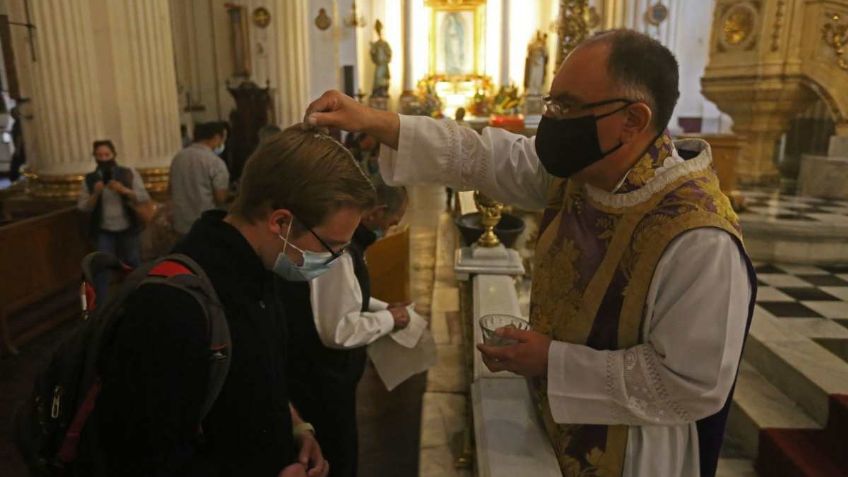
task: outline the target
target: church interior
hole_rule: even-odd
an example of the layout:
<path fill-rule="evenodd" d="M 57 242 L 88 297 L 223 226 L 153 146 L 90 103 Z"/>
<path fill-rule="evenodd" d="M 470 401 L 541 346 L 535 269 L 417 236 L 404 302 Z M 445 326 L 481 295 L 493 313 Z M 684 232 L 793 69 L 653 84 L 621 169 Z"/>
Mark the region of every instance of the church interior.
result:
<path fill-rule="evenodd" d="M 717 477 L 848 476 L 848 0 L 1 0 L 0 5 L 0 82 L 0 284 L 0 476 L 29 476 L 12 437 L 14 409 L 32 393 L 33 381 L 59 344 L 80 324 L 81 260 L 99 246 L 90 229 L 91 214 L 80 211 L 78 195 L 95 166 L 90 144 L 108 138 L 119 163 L 138 172 L 153 210 L 136 212 L 144 225 L 138 237 L 141 262 L 163 256 L 179 235 L 171 222 L 171 160 L 184 148 L 192 147 L 198 125 L 220 121 L 226 128 L 220 157 L 229 175 L 229 201 L 237 194 L 240 174 L 269 126 L 283 129 L 301 122 L 310 104 L 328 90 L 338 90 L 370 108 L 458 123 L 483 135 L 485 128 L 500 128 L 533 139 L 542 121 L 551 84 L 561 63 L 582 41 L 603 30 L 626 28 L 652 37 L 672 52 L 679 63 L 679 98 L 667 128 L 674 140 L 701 138 L 709 144 L 720 187 L 739 219 L 747 252 L 756 272 L 756 300 L 730 403 Z M 530 317 L 536 245 L 544 228 L 542 211 L 499 202 L 478 193 L 428 184 L 410 186 L 406 216 L 367 252 L 372 296 L 387 302 L 414 302 L 414 311 L 427 320 L 435 351 L 425 369 L 389 390 L 370 363 L 357 389 L 359 476 L 577 476 L 563 472 L 522 375 L 488 370 L 474 344 L 485 341 L 479 319 L 489 313 Z M 348 147 L 368 176 L 379 176 L 380 143 L 358 134 L 332 128 L 328 133 Z"/>

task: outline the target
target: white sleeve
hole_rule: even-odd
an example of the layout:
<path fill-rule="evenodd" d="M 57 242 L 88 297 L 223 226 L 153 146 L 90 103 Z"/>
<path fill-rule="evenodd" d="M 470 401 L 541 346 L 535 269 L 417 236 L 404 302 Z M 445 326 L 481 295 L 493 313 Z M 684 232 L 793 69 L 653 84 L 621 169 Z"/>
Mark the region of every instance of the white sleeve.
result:
<path fill-rule="evenodd" d="M 390 311 L 362 312 L 362 293 L 354 272 L 352 258 L 345 253 L 331 269 L 310 282 L 312 310 L 316 328 L 323 344 L 330 348 L 352 348 L 364 346 L 391 332 L 394 327 L 394 320 Z"/>
<path fill-rule="evenodd" d="M 670 244 L 657 265 L 646 302 L 646 316 L 650 319 L 643 331 L 643 344 L 623 350 L 601 351 L 584 346 L 553 341 L 550 347 L 548 369 L 548 394 L 554 419 L 560 423 L 648 425 L 670 425 L 692 422 L 713 414 L 722 408 L 734 382 L 744 340 L 751 290 L 745 261 L 731 235 L 719 229 L 703 228 L 684 233 Z"/>
<path fill-rule="evenodd" d="M 400 115 L 400 126 L 398 150 L 382 145 L 379 158 L 381 174 L 388 184 L 432 183 L 445 185 L 460 190 L 477 189 L 497 200 L 527 209 L 540 209 L 546 205 L 548 187 L 554 178 L 546 172 L 535 152 L 534 139 L 498 128 L 485 128 L 481 135 L 469 128 L 461 126 L 451 120 L 436 120 L 429 117 Z"/>

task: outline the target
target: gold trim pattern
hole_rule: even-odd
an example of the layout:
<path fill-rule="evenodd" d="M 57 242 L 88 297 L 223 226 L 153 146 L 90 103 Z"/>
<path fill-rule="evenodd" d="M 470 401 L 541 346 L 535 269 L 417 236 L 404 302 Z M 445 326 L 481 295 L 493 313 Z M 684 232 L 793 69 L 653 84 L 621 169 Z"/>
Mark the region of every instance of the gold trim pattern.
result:
<path fill-rule="evenodd" d="M 831 20 L 823 25 L 822 30 L 822 36 L 825 43 L 828 46 L 834 51 L 837 65 L 842 69 L 848 71 L 848 62 L 843 56 L 848 45 L 848 24 L 844 23 L 839 13 L 829 13 L 825 15 Z"/>
<path fill-rule="evenodd" d="M 746 48 L 752 46 L 755 38 L 755 32 L 758 21 L 758 13 L 754 6 L 748 3 L 734 5 L 727 10 L 723 16 L 721 23 L 720 36 L 721 43 L 728 48 Z"/>
<path fill-rule="evenodd" d="M 84 178 L 84 174 L 47 175 L 42 176 L 33 171 L 27 170 L 22 173 L 26 181 L 26 193 L 33 198 L 55 200 L 73 200 L 79 193 L 80 185 Z"/>
<path fill-rule="evenodd" d="M 560 12 L 559 25 L 557 29 L 559 37 L 559 46 L 557 54 L 557 66 L 561 64 L 565 57 L 580 43 L 587 37 L 591 28 L 589 23 L 592 13 L 587 0 L 560 0 Z"/>
<path fill-rule="evenodd" d="M 774 30 L 772 34 L 772 40 L 771 51 L 774 52 L 778 51 L 780 42 L 780 36 L 784 20 L 785 14 L 784 10 L 785 8 L 785 0 L 778 0 L 775 18 Z"/>

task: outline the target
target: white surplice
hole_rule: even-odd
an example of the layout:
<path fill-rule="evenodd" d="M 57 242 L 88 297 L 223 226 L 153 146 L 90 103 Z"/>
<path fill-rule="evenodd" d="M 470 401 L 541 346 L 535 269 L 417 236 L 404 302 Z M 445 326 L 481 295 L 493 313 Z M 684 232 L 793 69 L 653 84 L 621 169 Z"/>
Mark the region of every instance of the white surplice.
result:
<path fill-rule="evenodd" d="M 720 229 L 702 228 L 683 233 L 668 246 L 657 265 L 647 297 L 641 345 L 617 351 L 600 351 L 581 345 L 553 341 L 549 350 L 548 392 L 553 418 L 560 423 L 587 424 L 625 424 L 630 426 L 623 476 L 699 477 L 700 473 L 696 421 L 720 411 L 734 382 L 743 344 L 751 291 L 745 259 L 731 236 Z M 489 127 L 480 135 L 449 120 L 401 116 L 398 151 L 383 146 L 380 157 L 381 174 L 389 184 L 434 183 L 462 190 L 476 189 L 500 201 L 529 209 L 542 209 L 546 206 L 548 186 L 554 178 L 544 170 L 535 152 L 534 139 Z M 685 162 L 675 153 L 642 189 L 618 195 L 587 186 L 587 194 L 606 204 L 634 205 L 648 199 L 651 191 L 688 172 L 711 165 L 710 150 L 704 143 L 691 140 L 689 146 L 701 147 L 699 156 Z"/>
<path fill-rule="evenodd" d="M 392 332 L 395 326 L 393 315 L 388 310 L 388 304 L 374 297 L 369 298 L 369 311 L 362 311 L 362 292 L 354 271 L 353 258 L 346 252 L 339 258 L 337 263 L 326 272 L 310 281 L 311 303 L 315 327 L 322 342 L 327 348 L 345 349 L 361 347 L 372 343 L 379 338 Z"/>

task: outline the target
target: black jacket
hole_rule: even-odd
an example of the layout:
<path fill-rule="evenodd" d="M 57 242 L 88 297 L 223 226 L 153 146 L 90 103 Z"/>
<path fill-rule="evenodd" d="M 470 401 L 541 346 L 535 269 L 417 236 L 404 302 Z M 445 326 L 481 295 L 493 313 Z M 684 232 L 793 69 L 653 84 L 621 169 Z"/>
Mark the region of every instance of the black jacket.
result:
<path fill-rule="evenodd" d="M 126 312 L 101 362 L 103 387 L 95 412 L 100 437 L 111 460 L 111 474 L 124 476 L 143 475 L 265 476 L 276 477 L 281 469 L 295 460 L 286 373 L 287 345 L 285 314 L 272 288 L 272 277 L 249 244 L 237 230 L 223 221 L 224 212 L 210 210 L 201 217 L 174 251 L 188 255 L 198 262 L 209 276 L 224 307 L 232 339 L 232 360 L 227 379 L 217 400 L 202 425 L 202 438 L 198 431 L 198 413 L 206 392 L 209 353 L 205 319 L 199 306 L 185 293 L 162 286 L 148 285 L 141 288 L 128 301 Z"/>
<path fill-rule="evenodd" d="M 89 194 L 93 193 L 95 184 L 100 181 L 104 182 L 104 186 L 113 179 L 116 180 L 129 189 L 133 189 L 133 184 L 134 174 L 132 170 L 121 166 L 116 165 L 111 167 L 102 166 L 98 166 L 96 170 L 86 175 L 84 181 Z M 97 200 L 91 215 L 90 228 L 90 235 L 94 236 L 101 231 L 101 226 L 103 218 L 102 207 L 102 195 Z M 129 230 L 135 232 L 139 232 L 139 224 L 135 213 L 131 206 L 129 198 L 123 197 L 122 202 L 124 212 L 128 219 L 130 224 Z"/>

